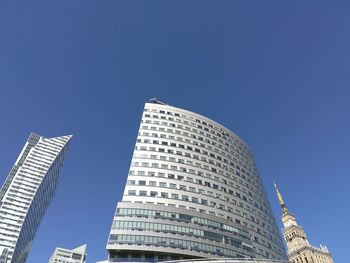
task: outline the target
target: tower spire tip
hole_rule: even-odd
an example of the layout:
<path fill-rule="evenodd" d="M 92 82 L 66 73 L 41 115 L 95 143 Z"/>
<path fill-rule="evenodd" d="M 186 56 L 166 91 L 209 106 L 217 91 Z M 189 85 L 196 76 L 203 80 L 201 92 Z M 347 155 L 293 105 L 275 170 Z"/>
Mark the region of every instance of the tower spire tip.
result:
<path fill-rule="evenodd" d="M 283 199 L 281 193 L 280 193 L 278 188 L 275 182 L 274 181 L 275 192 L 276 190 L 277 196 L 278 197 L 283 213 L 286 213 L 288 211 Z"/>

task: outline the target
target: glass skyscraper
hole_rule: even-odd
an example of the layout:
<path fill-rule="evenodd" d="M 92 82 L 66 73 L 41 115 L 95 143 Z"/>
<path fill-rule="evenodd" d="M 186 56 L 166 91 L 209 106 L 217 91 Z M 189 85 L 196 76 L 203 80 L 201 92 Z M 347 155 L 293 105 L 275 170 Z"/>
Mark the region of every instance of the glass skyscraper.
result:
<path fill-rule="evenodd" d="M 279 260 L 287 260 L 286 252 L 253 156 L 245 142 L 229 130 L 217 122 L 193 112 L 170 106 L 156 100 L 145 104 L 122 201 L 118 202 L 107 245 L 109 256 L 108 262 L 141 261 L 148 262 L 185 259 L 218 258 L 261 258 Z"/>
<path fill-rule="evenodd" d="M 1 259 L 7 263 L 24 263 L 31 247 L 35 234 L 44 215 L 50 203 L 54 196 L 67 147 L 72 136 L 64 136 L 52 138 L 45 138 L 35 134 L 31 134 L 10 172 L 5 182 L 0 191 L 0 249 L 7 252 L 6 259 Z"/>

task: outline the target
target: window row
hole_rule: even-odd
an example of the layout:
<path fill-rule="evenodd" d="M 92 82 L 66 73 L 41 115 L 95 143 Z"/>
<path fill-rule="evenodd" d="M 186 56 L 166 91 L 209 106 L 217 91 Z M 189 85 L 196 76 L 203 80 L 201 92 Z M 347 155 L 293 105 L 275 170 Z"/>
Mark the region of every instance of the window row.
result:
<path fill-rule="evenodd" d="M 171 127 L 171 129 L 167 129 L 172 131 L 173 133 L 173 129 L 177 129 L 174 133 L 180 134 L 184 134 L 184 135 L 204 142 L 204 141 L 211 145 L 219 147 L 220 149 L 224 149 L 234 155 L 239 154 L 246 158 L 252 157 L 248 149 L 244 150 L 240 147 L 237 147 L 237 145 L 231 142 L 229 143 L 217 138 L 217 137 L 213 136 L 208 133 L 201 132 L 194 128 L 191 129 L 191 127 L 164 121 L 161 122 L 157 120 L 143 119 L 141 122 L 150 125 L 161 125 L 162 127 Z M 185 131 L 187 132 L 181 132 L 180 130 Z"/>
<path fill-rule="evenodd" d="M 200 199 L 196 197 L 185 195 L 181 195 L 173 193 L 170 194 L 167 192 L 150 191 L 140 190 L 137 194 L 136 190 L 128 190 L 128 196 L 142 196 L 147 197 L 145 196 L 156 198 L 170 199 L 175 200 L 187 202 L 190 202 L 194 204 L 198 204 L 228 212 L 229 213 L 238 215 L 242 215 L 237 213 L 237 209 L 235 210 L 231 207 L 226 206 L 222 204 L 213 201 L 209 201 L 204 199 Z M 254 216 L 243 213 L 243 214 L 243 218 L 248 219 L 248 220 L 257 224 L 257 220 Z M 226 218 L 231 221 L 233 221 L 233 217 L 229 216 Z M 236 224 L 241 222 L 239 220 L 235 220 Z M 251 228 L 254 229 L 258 228 L 252 225 Z"/>
<path fill-rule="evenodd" d="M 199 161 L 205 161 L 203 157 L 194 160 L 177 156 L 174 157 L 172 156 L 154 153 L 149 154 L 142 152 L 136 152 L 133 156 L 133 161 L 130 166 L 157 168 L 165 169 L 169 170 L 178 171 L 182 169 L 178 164 L 184 164 L 188 167 L 182 167 L 187 168 L 186 172 L 205 178 L 212 179 L 218 182 L 221 182 L 227 185 L 234 186 L 234 181 L 239 182 L 241 185 L 235 184 L 237 189 L 240 189 L 240 186 L 242 186 L 242 191 L 255 199 L 261 198 L 266 199 L 266 195 L 263 188 L 261 180 L 257 180 L 258 178 L 251 179 L 243 174 L 238 169 L 234 171 L 233 169 L 223 175 L 219 176 L 216 174 L 213 175 L 208 166 Z M 152 162 L 154 160 L 160 160 L 161 162 L 157 161 L 156 163 Z M 162 161 L 172 162 L 170 163 L 163 163 Z M 199 169 L 203 169 L 207 171 L 197 170 Z M 261 204 L 265 201 L 260 200 Z M 177 164 L 172 166 L 172 163 Z M 191 169 L 192 166 L 195 169 Z"/>
<path fill-rule="evenodd" d="M 181 259 L 179 256 L 173 255 L 156 254 L 156 253 L 152 251 L 150 255 L 149 253 L 151 252 L 146 252 L 145 254 L 133 253 L 121 253 L 113 254 L 111 253 L 109 258 L 109 262 L 151 262 L 172 261 Z"/>
<path fill-rule="evenodd" d="M 252 192 L 258 192 L 258 189 L 246 183 L 245 185 L 241 187 L 242 183 L 240 184 L 234 182 L 234 181 L 238 182 L 239 180 L 233 174 L 229 177 L 217 176 L 207 172 L 203 172 L 196 169 L 189 169 L 185 167 L 157 162 L 158 163 L 142 162 L 135 162 L 134 160 L 137 158 L 134 158 L 132 163 L 131 162 L 131 167 L 141 167 L 168 170 L 172 172 L 180 172 L 202 177 L 204 179 L 195 179 L 195 183 L 209 187 L 215 189 L 219 189 L 224 192 L 232 195 L 233 194 L 232 190 L 231 193 L 226 187 L 226 186 L 230 187 L 235 188 L 243 192 L 253 198 L 258 199 L 257 195 Z M 168 178 L 173 179 L 183 180 L 185 175 L 177 175 L 168 173 Z M 155 172 L 149 170 L 148 175 L 151 176 L 155 176 Z M 215 182 L 219 182 L 225 185 L 221 186 L 210 181 L 210 180 L 214 180 Z M 129 175 L 133 175 L 135 174 L 133 170 L 129 170 Z M 192 177 L 188 177 L 192 182 L 194 182 Z M 250 190 L 246 190 L 245 187 L 249 189 Z M 238 174 L 238 172 L 235 173 Z"/>
<path fill-rule="evenodd" d="M 112 228 L 115 229 L 123 229 L 141 231 L 154 231 L 158 232 L 178 234 L 192 236 L 199 238 L 207 239 L 228 245 L 243 248 L 247 247 L 252 248 L 250 244 L 243 242 L 240 240 L 224 235 L 209 231 L 196 229 L 194 228 L 161 223 L 144 222 L 138 221 L 113 221 Z"/>
<path fill-rule="evenodd" d="M 145 136 L 158 137 L 154 135 L 156 131 L 157 132 L 166 132 L 169 139 L 175 140 L 175 136 L 176 135 L 181 137 L 176 137 L 180 141 L 189 143 L 189 138 L 191 144 L 202 146 L 203 148 L 207 148 L 212 151 L 214 151 L 232 160 L 236 160 L 235 157 L 239 159 L 247 169 L 254 169 L 254 167 L 250 167 L 251 165 L 250 160 L 253 158 L 251 154 L 247 155 L 233 147 L 232 149 L 227 147 L 220 144 L 214 144 L 210 141 L 205 144 L 202 142 L 207 142 L 204 140 L 198 139 L 198 136 L 188 133 L 190 132 L 180 130 L 174 127 L 170 126 L 172 128 L 165 128 L 159 125 L 153 126 L 149 123 L 144 123 L 139 130 L 139 135 L 141 134 Z M 165 138 L 166 134 L 161 134 L 159 133 L 159 137 Z M 150 133 L 151 131 L 151 135 L 146 135 Z"/>
<path fill-rule="evenodd" d="M 247 148 L 237 137 L 226 131 L 221 127 L 212 124 L 206 121 L 201 120 L 192 116 L 188 115 L 181 114 L 182 119 L 178 118 L 175 119 L 171 117 L 165 115 L 165 110 L 149 109 L 146 108 L 145 111 L 146 112 L 150 110 L 154 112 L 159 112 L 160 114 L 147 114 L 149 113 L 144 114 L 144 117 L 149 118 L 160 119 L 179 122 L 187 125 L 191 125 L 197 128 L 206 132 L 209 132 L 215 136 L 218 136 L 223 143 L 222 139 L 232 144 L 236 145 L 243 150 L 247 150 Z M 180 117 L 180 114 L 167 111 L 166 115 L 173 115 L 176 117 Z"/>
<path fill-rule="evenodd" d="M 150 204 L 165 205 L 165 203 L 160 202 L 159 197 L 171 200 L 187 202 L 202 205 L 230 213 L 230 215 L 225 216 L 222 214 L 209 211 L 208 210 L 209 214 L 224 218 L 228 220 L 237 224 L 241 224 L 257 234 L 262 236 L 275 242 L 278 238 L 278 233 L 274 233 L 275 239 L 271 234 L 268 236 L 266 231 L 262 231 L 257 225 L 259 225 L 260 220 L 256 218 L 251 215 L 246 214 L 245 212 L 241 213 L 238 209 L 234 209 L 215 202 L 204 200 L 203 199 L 199 200 L 197 198 L 185 195 L 171 194 L 165 192 L 161 192 L 159 196 L 157 191 L 151 191 L 149 196 L 146 191 L 142 190 L 137 195 L 135 190 L 129 190 L 130 196 L 152 197 L 156 198 L 157 202 L 150 202 L 146 200 L 140 201 L 133 201 L 136 203 L 145 203 Z M 167 203 L 167 206 L 172 206 L 181 208 L 185 209 L 194 210 L 198 211 L 202 213 L 206 213 L 207 211 L 203 209 L 192 207 L 187 207 L 182 205 L 178 205 Z M 264 224 L 263 228 L 265 228 L 269 233 L 275 228 L 272 228 L 268 225 Z M 232 217 L 234 216 L 243 217 L 243 219 L 248 221 L 241 221 L 242 220 Z M 260 243 L 266 246 L 265 242 L 262 238 Z M 246 223 L 249 221 L 255 224 L 250 224 Z"/>
<path fill-rule="evenodd" d="M 204 144 L 199 144 L 191 143 L 191 146 L 179 143 L 168 141 L 154 139 L 152 136 L 153 139 L 145 139 L 138 138 L 137 141 L 139 143 L 152 144 L 165 146 L 169 147 L 164 151 L 171 154 L 186 155 L 186 153 L 190 156 L 190 153 L 185 152 L 182 154 L 182 150 L 194 152 L 202 154 L 208 157 L 201 156 L 200 159 L 202 161 L 219 167 L 224 169 L 234 171 L 231 169 L 229 169 L 229 166 L 239 170 L 244 174 L 245 174 L 249 177 L 252 177 L 251 173 L 233 162 L 228 160 L 224 158 L 220 156 L 222 155 L 213 153 L 211 148 L 208 148 L 209 152 L 193 146 L 192 145 L 199 147 L 206 148 Z M 173 149 L 182 149 L 178 151 Z"/>
<path fill-rule="evenodd" d="M 109 238 L 108 244 L 127 244 L 129 243 L 135 245 L 135 244 L 140 245 L 151 245 L 155 246 L 166 247 L 190 250 L 200 252 L 208 253 L 213 255 L 231 257 L 244 257 L 236 251 L 224 248 L 218 246 L 210 245 L 203 243 L 193 241 L 171 238 L 153 236 L 131 235 L 121 235 L 111 234 Z M 248 257 L 252 255 L 249 253 L 246 256 Z"/>
<path fill-rule="evenodd" d="M 144 209 L 124 208 L 117 208 L 117 216 L 128 216 L 128 217 L 132 216 L 152 218 L 156 218 L 172 220 L 176 220 L 178 221 L 201 225 L 229 232 L 234 234 L 238 234 L 239 236 L 244 238 L 249 239 L 249 235 L 248 232 L 230 225 L 222 223 L 201 217 L 191 216 L 191 215 L 172 212 L 161 211 L 157 210 Z"/>
<path fill-rule="evenodd" d="M 164 173 L 160 172 L 156 173 L 152 171 L 138 171 L 130 170 L 129 175 L 147 176 L 154 177 L 166 178 L 175 180 L 184 181 L 202 186 L 205 188 L 196 188 L 186 185 L 181 185 L 177 187 L 176 184 L 170 183 L 167 186 L 167 182 L 158 183 L 158 184 L 153 181 L 149 181 L 148 185 L 152 186 L 167 187 L 174 189 L 179 189 L 181 190 L 194 192 L 205 195 L 218 198 L 226 202 L 229 202 L 236 205 L 237 202 L 232 196 L 248 203 L 255 207 L 250 207 L 247 203 L 245 208 L 254 213 L 258 212 L 260 216 L 260 212 L 256 210 L 258 209 L 264 213 L 268 216 L 272 216 L 266 208 L 268 204 L 260 198 L 257 200 L 256 196 L 253 198 L 261 203 L 260 205 L 252 200 L 253 194 L 249 191 L 248 193 L 242 186 L 241 188 L 238 184 L 234 184 L 231 182 L 230 186 L 226 187 L 211 182 L 182 175 L 178 175 L 169 173 Z M 136 180 L 130 180 L 126 184 L 136 185 Z M 133 162 L 131 166 L 134 167 L 138 167 L 139 163 Z M 251 197 L 246 197 L 243 193 L 239 193 L 238 191 L 243 192 Z M 147 184 L 143 182 L 145 180 L 140 180 L 142 185 L 147 185 Z M 237 204 L 242 207 L 245 205 L 241 202 Z M 236 192 L 231 189 L 229 188 L 235 188 Z M 222 194 L 217 193 L 219 190 Z M 226 196 L 227 193 L 230 196 Z M 218 180 L 215 178 L 216 181 L 220 181 Z M 253 208 L 256 207 L 257 209 Z"/>
<path fill-rule="evenodd" d="M 251 208 L 247 205 L 244 206 L 244 203 L 236 200 L 208 190 L 206 192 L 202 189 L 196 188 L 191 186 L 183 185 L 179 185 L 172 183 L 152 181 L 139 180 L 137 185 L 135 180 L 128 180 L 126 185 L 135 185 L 155 187 L 166 188 L 194 193 L 204 195 L 209 197 L 216 198 L 216 200 L 224 201 L 243 208 L 244 207 L 251 212 Z M 161 192 L 159 196 L 158 191 L 150 191 L 150 196 L 156 197 L 171 198 L 167 191 L 166 193 Z M 204 205 L 208 205 L 208 201 L 204 199 L 200 202 L 198 202 L 198 198 L 193 197 L 192 202 L 196 203 L 200 203 Z M 179 199 L 177 194 L 173 193 L 171 199 Z M 128 192 L 128 195 L 136 195 L 136 192 Z M 241 198 L 240 194 L 236 192 L 236 197 Z M 142 195 L 147 191 L 142 189 L 143 192 L 138 195 Z M 232 208 L 227 209 L 230 213 L 232 210 Z M 252 212 L 255 213 L 257 209 L 253 209 Z M 220 207 L 225 207 L 224 205 L 220 205 Z M 144 195 L 147 196 L 147 193 Z M 233 191 L 232 194 L 233 197 Z M 135 190 L 130 190 L 133 191 Z"/>
<path fill-rule="evenodd" d="M 248 183 L 254 185 L 262 194 L 264 193 L 261 178 L 257 175 L 252 177 L 250 173 L 248 177 L 243 173 L 241 168 L 237 165 L 235 166 L 221 165 L 220 162 L 215 162 L 209 159 L 208 162 L 209 166 L 203 163 L 201 165 L 200 161 L 204 161 L 205 157 L 194 154 L 184 151 L 175 151 L 167 148 L 155 147 L 154 146 L 136 145 L 135 148 L 137 154 L 137 150 L 140 150 L 140 155 L 144 155 L 147 153 L 141 153 L 144 151 L 149 151 L 151 156 L 153 156 L 157 153 L 164 154 L 170 154 L 175 156 L 168 156 L 169 161 L 179 160 L 182 161 L 184 156 L 187 161 L 182 163 L 189 165 L 187 162 L 193 160 L 192 162 L 198 167 L 201 166 L 200 168 L 210 172 L 214 173 L 231 178 L 234 177 L 233 174 L 238 176 L 244 180 Z M 184 167 L 179 168 L 183 168 L 182 171 L 186 172 L 188 168 Z M 154 168 L 160 167 L 160 165 L 154 164 Z M 193 171 L 193 173 L 203 173 L 200 171 Z M 167 169 L 165 165 L 163 169 Z M 171 169 L 171 167 L 168 166 L 168 169 Z"/>

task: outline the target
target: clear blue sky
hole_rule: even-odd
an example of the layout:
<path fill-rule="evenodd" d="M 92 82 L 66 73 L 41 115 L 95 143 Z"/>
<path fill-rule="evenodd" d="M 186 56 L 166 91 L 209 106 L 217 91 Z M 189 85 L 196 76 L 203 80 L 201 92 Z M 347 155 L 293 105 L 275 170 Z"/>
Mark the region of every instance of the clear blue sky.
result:
<path fill-rule="evenodd" d="M 31 131 L 47 137 L 74 134 L 55 197 L 38 231 L 27 263 L 47 262 L 56 245 L 69 248 L 88 243 L 88 263 L 107 258 L 105 247 L 117 201 L 121 199 L 144 102 L 151 97 L 157 97 L 169 104 L 197 112 L 215 120 L 229 128 L 245 140 L 254 153 L 278 223 L 281 212 L 271 183 L 276 180 L 290 210 L 294 212 L 313 244 L 325 243 L 333 254 L 336 263 L 348 262 L 349 211 L 348 196 L 350 180 L 349 150 L 350 146 L 350 1 L 315 1 L 53 1 L 1 1 L 0 7 L 0 179 L 2 184 Z"/>

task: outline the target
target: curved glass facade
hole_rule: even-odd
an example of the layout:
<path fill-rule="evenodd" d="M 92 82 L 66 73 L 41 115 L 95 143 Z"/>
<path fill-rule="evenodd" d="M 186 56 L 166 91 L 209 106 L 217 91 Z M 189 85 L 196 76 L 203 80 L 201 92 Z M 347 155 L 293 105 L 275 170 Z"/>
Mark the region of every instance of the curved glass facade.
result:
<path fill-rule="evenodd" d="M 213 257 L 286 259 L 286 253 L 260 177 L 253 156 L 248 147 L 239 137 L 223 126 L 201 115 L 155 101 L 145 105 L 122 202 L 118 203 L 107 246 L 110 262 L 125 261 L 155 261 Z"/>

